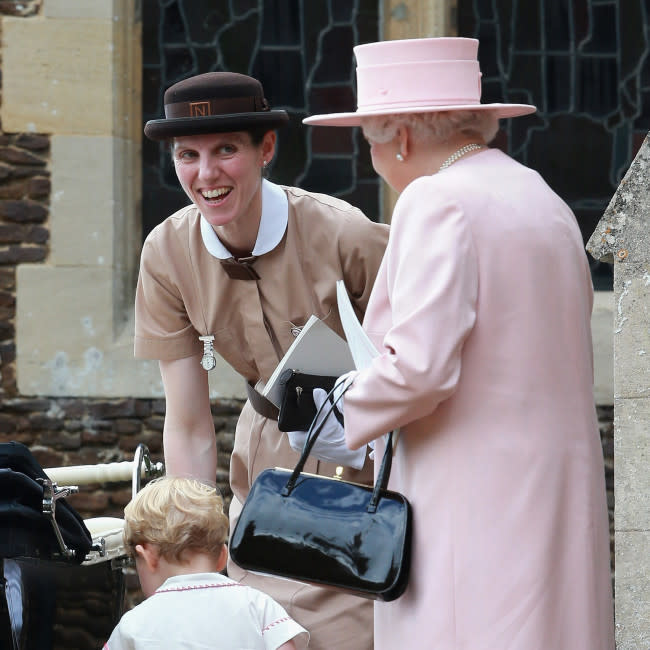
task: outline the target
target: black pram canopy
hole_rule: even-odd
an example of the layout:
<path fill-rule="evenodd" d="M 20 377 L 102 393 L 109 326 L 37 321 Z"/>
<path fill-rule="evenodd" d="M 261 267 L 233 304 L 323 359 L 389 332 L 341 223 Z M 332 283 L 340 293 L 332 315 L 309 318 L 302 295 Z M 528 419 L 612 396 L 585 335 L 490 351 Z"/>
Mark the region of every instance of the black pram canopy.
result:
<path fill-rule="evenodd" d="M 0 443 L 0 558 L 26 557 L 49 558 L 59 558 L 61 550 L 50 519 L 43 511 L 44 487 L 38 480 L 48 480 L 46 473 L 28 448 L 20 442 Z M 65 544 L 74 554 L 67 557 L 68 562 L 80 564 L 91 549 L 92 538 L 81 517 L 63 497 L 56 500 L 55 519 Z"/>

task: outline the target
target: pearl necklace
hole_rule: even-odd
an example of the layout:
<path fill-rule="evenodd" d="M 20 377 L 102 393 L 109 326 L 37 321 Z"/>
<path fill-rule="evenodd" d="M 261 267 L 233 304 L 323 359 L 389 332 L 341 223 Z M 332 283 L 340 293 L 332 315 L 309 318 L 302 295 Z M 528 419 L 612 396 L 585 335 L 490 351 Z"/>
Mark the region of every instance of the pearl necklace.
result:
<path fill-rule="evenodd" d="M 463 146 L 450 155 L 442 164 L 438 170 L 441 171 L 445 169 L 455 162 L 460 158 L 471 151 L 476 150 L 482 149 L 484 145 L 476 143 L 472 143 Z"/>

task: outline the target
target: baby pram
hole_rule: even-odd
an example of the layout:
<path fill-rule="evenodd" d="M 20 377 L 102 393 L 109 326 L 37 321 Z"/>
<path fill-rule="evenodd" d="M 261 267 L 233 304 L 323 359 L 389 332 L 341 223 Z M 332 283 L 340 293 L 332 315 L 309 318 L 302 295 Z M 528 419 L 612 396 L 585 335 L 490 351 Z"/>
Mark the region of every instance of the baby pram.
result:
<path fill-rule="evenodd" d="M 16 442 L 0 443 L 0 632 L 0 648 L 8 650 L 83 650 L 102 646 L 123 612 L 125 589 L 124 569 L 129 563 L 122 541 L 123 519 L 112 517 L 82 519 L 66 499 L 82 484 L 131 480 L 133 495 L 139 490 L 141 478 L 163 474 L 162 463 L 153 464 L 144 445 L 138 447 L 133 461 L 86 466 L 43 469 L 26 446 Z"/>

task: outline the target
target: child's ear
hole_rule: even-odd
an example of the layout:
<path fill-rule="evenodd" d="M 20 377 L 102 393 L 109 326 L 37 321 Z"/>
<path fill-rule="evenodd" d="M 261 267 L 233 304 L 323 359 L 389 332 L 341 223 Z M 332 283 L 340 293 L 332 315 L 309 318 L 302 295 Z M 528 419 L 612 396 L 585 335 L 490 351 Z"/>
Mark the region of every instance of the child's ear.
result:
<path fill-rule="evenodd" d="M 159 560 L 160 558 L 157 546 L 146 542 L 142 544 L 136 544 L 134 549 L 137 555 L 141 557 L 150 571 L 156 570 L 159 564 Z"/>
<path fill-rule="evenodd" d="M 224 544 L 219 555 L 217 562 L 217 571 L 220 572 L 226 567 L 228 555 L 228 551 L 226 545 Z"/>

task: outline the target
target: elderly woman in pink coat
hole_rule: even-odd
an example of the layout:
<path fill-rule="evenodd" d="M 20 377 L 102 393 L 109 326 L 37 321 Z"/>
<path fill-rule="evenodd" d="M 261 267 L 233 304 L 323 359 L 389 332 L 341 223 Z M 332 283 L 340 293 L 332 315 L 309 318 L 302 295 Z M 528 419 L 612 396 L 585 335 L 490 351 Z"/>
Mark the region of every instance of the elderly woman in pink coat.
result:
<path fill-rule="evenodd" d="M 496 135 L 498 119 L 534 112 L 530 105 L 481 104 L 477 40 L 462 38 L 435 38 L 372 43 L 356 47 L 358 100 L 357 112 L 307 117 L 305 124 L 333 126 L 362 126 L 376 171 L 400 194 L 392 218 L 389 242 L 362 325 L 380 352 L 369 367 L 350 374 L 351 384 L 343 397 L 344 431 L 332 415 L 328 419 L 327 457 L 337 441 L 345 463 L 351 451 L 374 443 L 377 459 L 383 454 L 383 433 L 401 429 L 394 456 L 390 487 L 410 499 L 414 518 L 413 559 L 408 589 L 396 602 L 375 604 L 375 649 L 476 650 L 610 650 L 614 648 L 608 524 L 603 461 L 592 391 L 593 370 L 590 325 L 593 291 L 582 239 L 574 214 L 537 173 L 486 144 Z M 300 448 L 301 436 L 292 433 L 292 444 Z"/>

